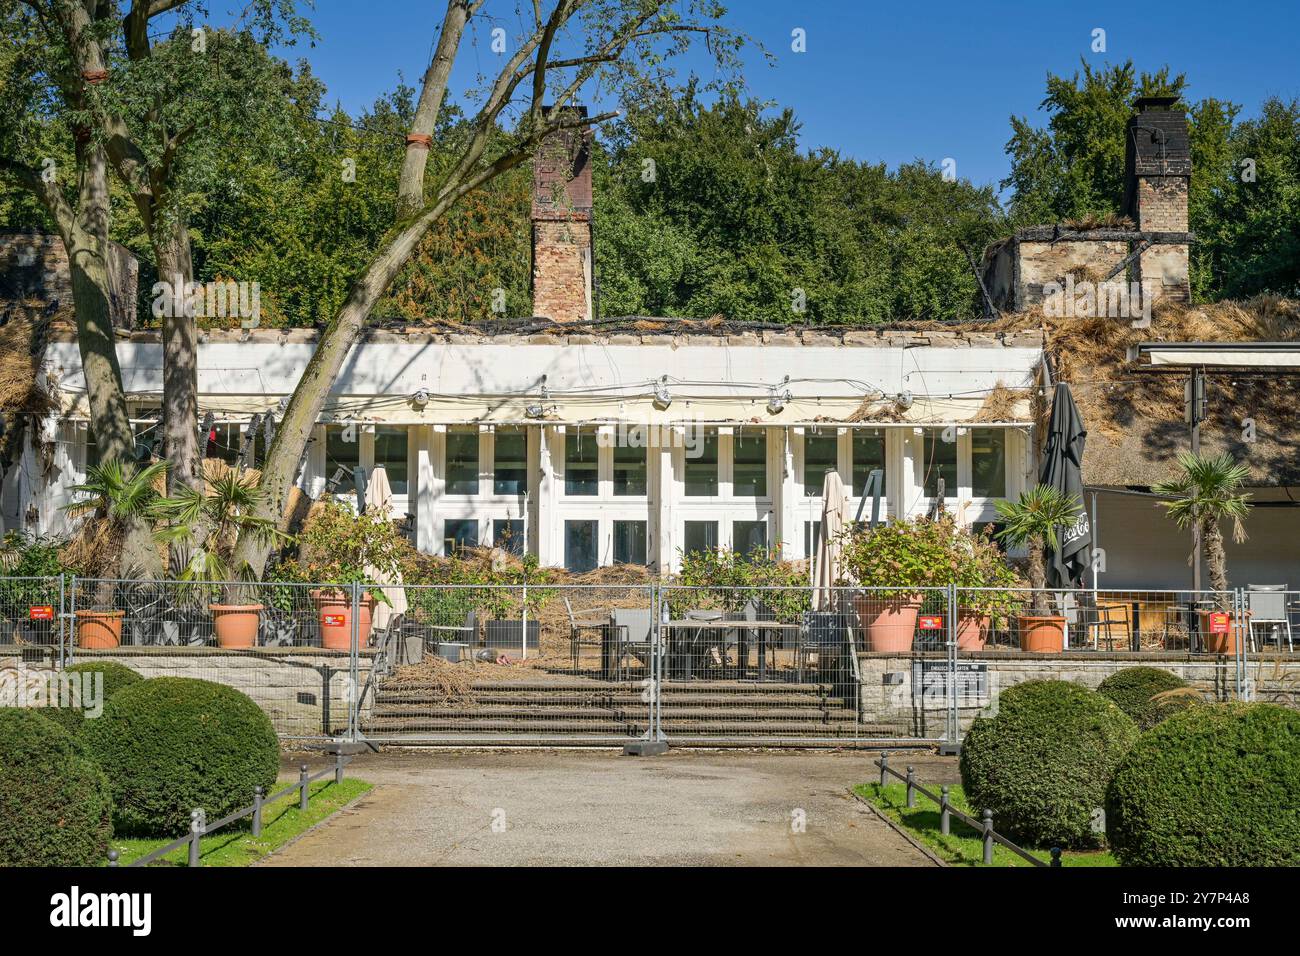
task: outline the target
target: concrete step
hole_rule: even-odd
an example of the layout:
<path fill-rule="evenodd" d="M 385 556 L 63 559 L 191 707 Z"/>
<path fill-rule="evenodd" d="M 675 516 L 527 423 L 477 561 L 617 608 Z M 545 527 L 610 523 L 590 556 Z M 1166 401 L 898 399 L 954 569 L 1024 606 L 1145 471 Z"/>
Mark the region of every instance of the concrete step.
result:
<path fill-rule="evenodd" d="M 362 731 L 369 736 L 422 733 L 452 736 L 490 735 L 499 737 L 549 735 L 636 737 L 646 732 L 646 722 L 567 718 L 522 722 L 515 719 L 413 718 L 378 718 L 367 722 Z M 670 739 L 679 738 L 688 739 L 718 737 L 747 738 L 852 738 L 868 736 L 897 736 L 897 728 L 859 726 L 852 723 L 834 723 L 799 721 L 722 722 L 712 721 L 665 721 L 662 728 Z"/>
<path fill-rule="evenodd" d="M 474 703 L 483 705 L 540 706 L 635 706 L 646 703 L 642 693 L 616 693 L 568 692 L 548 693 L 535 691 L 516 694 L 492 692 L 473 692 L 470 698 Z M 685 706 L 714 707 L 774 707 L 797 706 L 834 707 L 843 705 L 840 698 L 820 695 L 795 693 L 752 695 L 741 693 L 711 693 L 686 695 L 664 694 L 661 699 L 664 707 Z M 446 700 L 443 696 L 428 692 L 379 689 L 374 702 L 379 706 L 420 703 L 435 704 Z"/>
<path fill-rule="evenodd" d="M 546 719 L 604 717 L 622 720 L 640 720 L 648 718 L 646 705 L 630 707 L 579 707 L 551 706 L 528 709 L 510 706 L 390 704 L 375 707 L 373 714 L 374 719 L 415 717 L 482 718 L 514 718 L 523 721 Z M 841 708 L 831 709 L 800 707 L 749 709 L 739 708 L 720 711 L 716 709 L 691 707 L 669 709 L 665 707 L 662 712 L 664 720 L 712 721 L 716 720 L 739 721 L 788 720 L 853 722 L 854 711 Z"/>

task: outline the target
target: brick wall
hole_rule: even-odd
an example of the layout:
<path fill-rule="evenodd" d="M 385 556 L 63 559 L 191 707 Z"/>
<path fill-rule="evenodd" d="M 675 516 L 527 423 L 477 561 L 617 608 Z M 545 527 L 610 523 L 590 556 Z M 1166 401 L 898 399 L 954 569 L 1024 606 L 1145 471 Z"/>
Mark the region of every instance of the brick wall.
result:
<path fill-rule="evenodd" d="M 1130 252 L 1126 243 L 1114 241 L 1062 241 L 1055 243 L 1022 240 L 1019 244 L 1019 264 L 1016 285 L 1017 310 L 1028 309 L 1043 302 L 1043 285 L 1049 282 L 1061 282 L 1068 273 L 1074 273 L 1076 281 L 1091 277 L 1084 273 L 1096 274 L 1092 281 L 1098 280 Z M 1116 279 L 1124 280 L 1123 272 Z"/>
<path fill-rule="evenodd" d="M 583 321 L 590 318 L 591 274 L 591 225 L 582 214 L 575 214 L 567 219 L 535 219 L 533 226 L 533 315 L 559 322 Z"/>
<path fill-rule="evenodd" d="M 1182 176 L 1152 177 L 1138 177 L 1136 187 L 1139 228 L 1147 231 L 1188 232 L 1188 202 L 1189 180 Z M 1189 247 L 1185 244 L 1160 244 L 1143 253 L 1140 260 L 1139 275 L 1156 298 L 1167 298 L 1185 302 L 1190 300 L 1189 265 Z"/>
<path fill-rule="evenodd" d="M 67 253 L 61 238 L 52 235 L 34 234 L 0 234 L 0 273 L 4 278 L 4 285 L 0 287 L 0 299 L 9 299 L 16 295 L 44 301 L 58 301 L 70 307 L 72 303 L 71 277 Z M 129 329 L 134 328 L 138 278 L 138 263 L 126 248 L 116 243 L 110 243 L 110 316 L 115 327 Z"/>

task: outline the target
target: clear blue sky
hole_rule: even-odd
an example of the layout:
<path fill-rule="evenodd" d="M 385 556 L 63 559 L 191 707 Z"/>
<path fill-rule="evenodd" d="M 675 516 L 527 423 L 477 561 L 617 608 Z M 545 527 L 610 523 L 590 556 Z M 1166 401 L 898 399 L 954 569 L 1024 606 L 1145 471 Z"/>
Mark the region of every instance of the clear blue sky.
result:
<path fill-rule="evenodd" d="M 1266 96 L 1300 97 L 1296 44 L 1300 31 L 1300 0 L 1141 2 L 1063 2 L 1059 0 L 995 0 L 956 2 L 929 0 L 728 0 L 730 26 L 758 38 L 778 59 L 774 68 L 753 57 L 745 76 L 754 96 L 792 107 L 803 125 L 804 146 L 831 146 L 855 158 L 894 165 L 917 158 L 958 160 L 958 174 L 979 183 L 994 183 L 1005 175 L 1009 114 L 1037 114 L 1047 72 L 1074 72 L 1082 55 L 1096 64 L 1133 59 L 1138 69 L 1154 70 L 1167 63 L 1188 75 L 1192 99 L 1212 95 L 1240 103 L 1251 116 Z M 317 46 L 283 51 L 291 59 L 305 55 L 337 101 L 353 114 L 396 84 L 400 72 L 413 84 L 426 66 L 443 0 L 316 0 Z M 464 47 L 456 67 L 460 88 L 472 81 L 476 64 L 490 70 L 497 58 L 486 49 L 486 36 L 479 47 Z M 807 53 L 791 52 L 791 31 L 798 26 L 807 31 Z M 1106 29 L 1107 53 L 1091 53 L 1092 29 Z M 513 21 L 516 0 L 488 0 L 488 5 Z"/>

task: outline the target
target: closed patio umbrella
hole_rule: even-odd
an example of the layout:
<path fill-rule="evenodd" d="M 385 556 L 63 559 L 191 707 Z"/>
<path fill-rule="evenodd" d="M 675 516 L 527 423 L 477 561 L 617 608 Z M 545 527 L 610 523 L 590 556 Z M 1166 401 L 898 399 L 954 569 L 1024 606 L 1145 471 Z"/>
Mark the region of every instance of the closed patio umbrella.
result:
<path fill-rule="evenodd" d="M 1082 463 L 1087 432 L 1068 385 L 1059 382 L 1055 387 L 1053 404 L 1040 472 L 1039 483 L 1056 489 L 1082 506 L 1083 494 Z M 1049 588 L 1067 588 L 1079 586 L 1089 565 L 1092 534 L 1087 510 L 1081 507 L 1074 525 L 1058 529 L 1058 547 L 1047 555 L 1047 575 Z"/>
<path fill-rule="evenodd" d="M 366 573 L 375 584 L 387 585 L 382 590 L 389 604 L 377 603 L 373 613 L 373 625 L 376 631 L 384 631 L 396 616 L 406 613 L 409 607 L 399 571 L 391 575 L 369 566 Z M 372 474 L 365 493 L 366 512 L 390 519 L 393 505 L 391 488 L 384 467 L 377 467 Z"/>
<path fill-rule="evenodd" d="M 849 498 L 838 472 L 828 471 L 825 476 L 822 493 L 823 503 L 821 518 L 821 539 L 817 552 L 817 564 L 813 605 L 815 610 L 828 610 L 832 607 L 833 589 L 841 576 L 841 534 L 847 525 L 850 505 Z"/>

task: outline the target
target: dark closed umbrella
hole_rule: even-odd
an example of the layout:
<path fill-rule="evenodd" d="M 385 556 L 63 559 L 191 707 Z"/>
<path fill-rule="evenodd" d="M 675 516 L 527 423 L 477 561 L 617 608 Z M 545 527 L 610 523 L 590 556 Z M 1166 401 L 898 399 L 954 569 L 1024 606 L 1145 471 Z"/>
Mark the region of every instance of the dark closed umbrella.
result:
<path fill-rule="evenodd" d="M 1087 432 L 1067 384 L 1059 383 L 1055 386 L 1052 410 L 1039 481 L 1081 504 L 1083 499 L 1082 463 Z M 1074 525 L 1058 529 L 1058 548 L 1047 552 L 1047 574 L 1049 587 L 1057 588 L 1079 586 L 1090 563 L 1092 536 L 1087 510 L 1081 510 Z"/>

